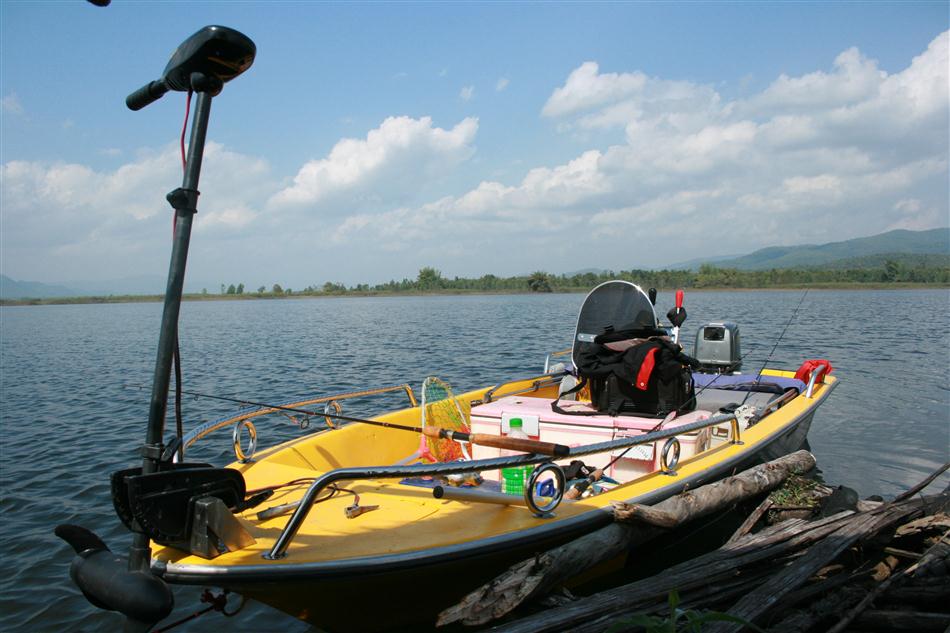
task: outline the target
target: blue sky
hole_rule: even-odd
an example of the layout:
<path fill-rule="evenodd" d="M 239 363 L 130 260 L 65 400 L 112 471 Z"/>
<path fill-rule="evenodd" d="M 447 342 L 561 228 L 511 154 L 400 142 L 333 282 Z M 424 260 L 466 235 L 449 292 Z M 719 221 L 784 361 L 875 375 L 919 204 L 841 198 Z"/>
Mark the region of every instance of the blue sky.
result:
<path fill-rule="evenodd" d="M 188 276 L 192 286 L 243 282 L 247 286 L 374 282 L 413 277 L 421 266 L 434 266 L 449 276 L 660 266 L 704 255 L 739 254 L 767 245 L 833 241 L 899 228 L 928 228 L 948 225 L 948 3 L 494 3 L 122 2 L 101 9 L 85 2 L 4 2 L 0 3 L 2 128 L 2 272 L 16 279 L 55 282 L 165 273 L 170 223 L 163 196 L 181 182 L 174 145 L 180 130 L 185 97 L 173 93 L 137 114 L 124 108 L 124 95 L 159 75 L 176 44 L 205 24 L 223 24 L 245 32 L 259 46 L 256 64 L 215 99 Z"/>

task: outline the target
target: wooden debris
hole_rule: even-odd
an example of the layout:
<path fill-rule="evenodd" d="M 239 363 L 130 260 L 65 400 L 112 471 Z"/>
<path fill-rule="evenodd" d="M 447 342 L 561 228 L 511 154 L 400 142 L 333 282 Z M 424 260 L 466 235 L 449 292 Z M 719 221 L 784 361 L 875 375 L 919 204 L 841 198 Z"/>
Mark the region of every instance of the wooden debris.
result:
<path fill-rule="evenodd" d="M 766 497 L 745 520 L 725 544 L 731 544 L 748 533 L 768 510 L 769 510 L 773 503 L 771 497 Z"/>
<path fill-rule="evenodd" d="M 855 624 L 864 631 L 878 631 L 888 633 L 897 633 L 901 631 L 906 631 L 916 633 L 944 633 L 950 625 L 950 614 L 898 611 L 870 610 L 863 613 L 855 620 Z"/>
<path fill-rule="evenodd" d="M 799 586 L 825 564 L 835 559 L 846 549 L 862 538 L 868 537 L 893 524 L 917 510 L 903 505 L 894 505 L 865 513 L 861 513 L 812 548 L 804 555 L 780 573 L 776 574 L 755 590 L 745 595 L 728 611 L 729 615 L 751 621 L 763 614 L 783 596 L 793 589 Z M 745 626 L 729 622 L 712 624 L 707 630 L 711 633 L 739 632 Z"/>
<path fill-rule="evenodd" d="M 945 526 L 950 519 L 945 513 L 950 504 L 950 489 L 931 497 L 920 496 L 922 484 L 892 502 L 864 505 L 862 510 L 809 521 L 794 519 L 747 534 L 758 518 L 746 523 L 721 549 L 671 567 L 656 576 L 581 598 L 570 604 L 498 626 L 492 630 L 511 632 L 559 631 L 602 632 L 624 614 L 666 614 L 667 593 L 677 589 L 683 601 L 679 608 L 712 608 L 782 633 L 824 631 L 838 621 L 835 631 L 859 630 L 945 630 L 950 623 L 946 600 L 950 592 L 950 533 Z M 901 570 L 907 561 L 884 552 L 885 547 L 905 552 L 926 550 L 916 563 Z M 705 624 L 703 632 L 739 631 L 743 626 L 727 623 Z M 917 600 L 906 600 L 912 591 L 911 582 L 920 587 Z M 925 610 L 906 611 L 910 602 L 925 605 Z"/>
<path fill-rule="evenodd" d="M 865 609 L 879 596 L 885 593 L 894 581 L 898 581 L 912 574 L 919 568 L 926 568 L 933 560 L 939 560 L 942 554 L 941 546 L 947 539 L 950 533 L 946 533 L 938 543 L 925 552 L 918 562 L 905 569 L 900 573 L 891 576 L 881 583 L 872 591 L 853 609 L 832 628 L 828 633 L 840 633 Z"/>

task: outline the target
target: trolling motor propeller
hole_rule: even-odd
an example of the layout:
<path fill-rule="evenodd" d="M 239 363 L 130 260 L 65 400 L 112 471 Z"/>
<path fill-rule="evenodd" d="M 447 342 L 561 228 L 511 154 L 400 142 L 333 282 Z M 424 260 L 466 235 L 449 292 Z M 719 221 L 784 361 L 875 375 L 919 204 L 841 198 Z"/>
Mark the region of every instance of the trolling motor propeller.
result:
<path fill-rule="evenodd" d="M 247 70 L 253 63 L 256 53 L 256 46 L 248 37 L 237 31 L 227 27 L 211 25 L 203 28 L 184 41 L 175 51 L 164 70 L 161 79 L 150 82 L 127 97 L 126 104 L 133 111 L 139 110 L 160 98 L 169 91 L 188 91 L 192 89 L 210 93 L 213 97 L 219 93 L 224 84 Z"/>
<path fill-rule="evenodd" d="M 106 610 L 117 611 L 144 625 L 150 625 L 167 617 L 174 605 L 174 597 L 169 586 L 158 577 L 147 571 L 128 571 L 127 560 L 114 554 L 96 534 L 80 526 L 66 524 L 57 526 L 54 533 L 67 542 L 77 554 L 70 568 L 70 576 L 85 596 L 93 605 Z"/>

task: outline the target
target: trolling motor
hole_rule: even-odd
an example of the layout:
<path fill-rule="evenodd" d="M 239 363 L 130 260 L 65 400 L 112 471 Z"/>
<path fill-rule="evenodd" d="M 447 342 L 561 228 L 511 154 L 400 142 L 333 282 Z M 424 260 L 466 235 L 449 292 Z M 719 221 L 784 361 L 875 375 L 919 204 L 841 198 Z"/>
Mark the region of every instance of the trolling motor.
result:
<path fill-rule="evenodd" d="M 161 98 L 167 91 L 196 92 L 197 100 L 182 186 L 168 194 L 167 199 L 175 210 L 175 231 L 154 373 L 146 440 L 141 450 L 143 466 L 113 475 L 113 496 L 117 494 L 116 475 L 122 475 L 118 486 L 121 499 L 113 499 L 120 517 L 134 533 L 127 560 L 112 553 L 100 538 L 84 527 L 59 525 L 54 532 L 69 543 L 77 553 L 70 570 L 70 576 L 90 602 L 97 607 L 120 612 L 127 617 L 126 631 L 146 630 L 171 612 L 174 602 L 170 588 L 150 571 L 151 553 L 149 542 L 157 529 L 168 531 L 166 526 L 143 526 L 148 516 L 133 491 L 150 478 L 162 478 L 159 488 L 173 487 L 184 478 L 187 482 L 180 485 L 193 494 L 186 503 L 204 503 L 199 510 L 206 510 L 208 505 L 229 506 L 243 500 L 243 480 L 227 485 L 233 476 L 203 464 L 170 466 L 172 446 L 166 447 L 162 441 L 173 352 L 175 343 L 191 229 L 199 194 L 198 185 L 212 98 L 220 94 L 224 84 L 247 70 L 255 60 L 256 46 L 250 39 L 238 31 L 223 26 L 206 26 L 187 39 L 176 49 L 159 80 L 150 82 L 127 97 L 126 104 L 132 110 L 138 110 Z M 192 506 L 188 505 L 184 521 L 194 520 Z M 152 515 L 167 516 L 167 508 L 162 507 Z M 127 507 L 132 509 L 131 516 L 124 516 Z"/>

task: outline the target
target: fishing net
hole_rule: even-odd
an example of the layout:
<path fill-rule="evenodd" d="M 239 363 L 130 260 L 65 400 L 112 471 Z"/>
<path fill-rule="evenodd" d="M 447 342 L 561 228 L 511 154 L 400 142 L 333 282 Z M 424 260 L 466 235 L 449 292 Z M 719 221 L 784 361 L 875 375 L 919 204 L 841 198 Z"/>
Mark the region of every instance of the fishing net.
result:
<path fill-rule="evenodd" d="M 422 428 L 433 427 L 442 429 L 470 433 L 470 406 L 455 398 L 449 385 L 435 377 L 427 377 L 423 383 L 421 404 L 422 412 Z M 436 462 L 449 462 L 461 459 L 471 459 L 471 450 L 469 446 L 454 440 L 430 437 L 422 434 L 418 456 L 421 460 Z"/>

